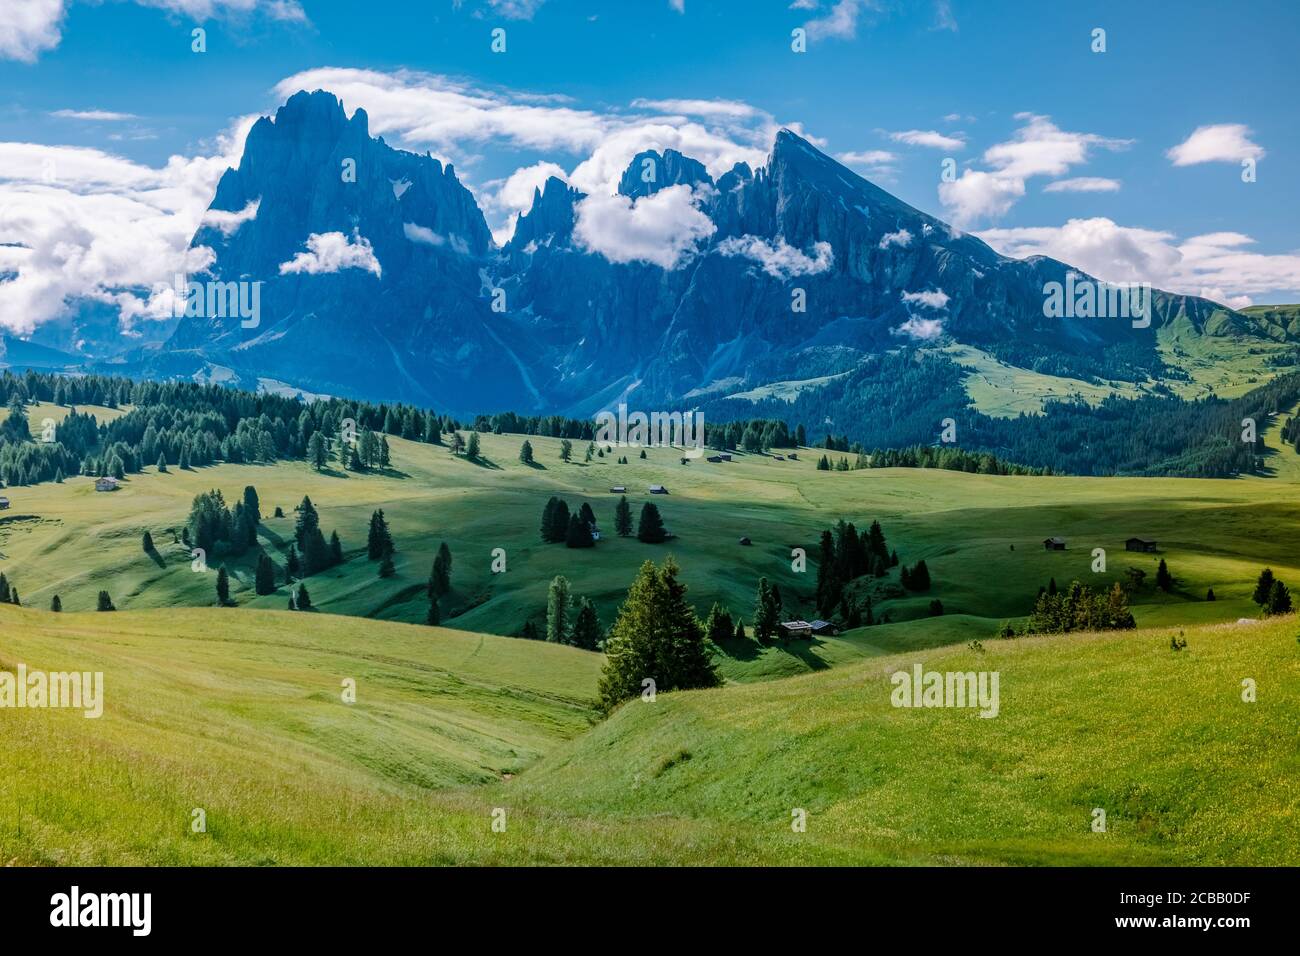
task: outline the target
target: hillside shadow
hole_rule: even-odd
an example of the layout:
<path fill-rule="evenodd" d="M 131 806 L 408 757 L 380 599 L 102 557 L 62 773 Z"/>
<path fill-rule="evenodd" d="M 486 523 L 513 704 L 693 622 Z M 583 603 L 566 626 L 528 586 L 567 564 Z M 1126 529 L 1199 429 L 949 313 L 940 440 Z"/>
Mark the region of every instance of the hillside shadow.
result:
<path fill-rule="evenodd" d="M 716 644 L 720 650 L 729 658 L 736 661 L 750 661 L 755 660 L 759 657 L 762 647 L 754 640 L 747 637 L 743 639 L 733 638 Z"/>
<path fill-rule="evenodd" d="M 548 470 L 546 466 L 534 460 L 529 462 L 523 462 L 524 465 L 535 470 Z"/>
<path fill-rule="evenodd" d="M 806 664 L 810 670 L 819 670 L 828 669 L 831 665 L 822 657 L 816 653 L 816 648 L 825 646 L 825 642 L 815 638 L 811 640 L 802 640 L 794 639 L 780 647 Z"/>
<path fill-rule="evenodd" d="M 462 459 L 476 466 L 489 470 L 503 470 L 500 465 L 480 455 L 479 457 L 474 459 L 466 458 Z"/>
<path fill-rule="evenodd" d="M 150 559 L 160 568 L 165 567 L 165 560 L 156 548 L 146 552 Z"/>

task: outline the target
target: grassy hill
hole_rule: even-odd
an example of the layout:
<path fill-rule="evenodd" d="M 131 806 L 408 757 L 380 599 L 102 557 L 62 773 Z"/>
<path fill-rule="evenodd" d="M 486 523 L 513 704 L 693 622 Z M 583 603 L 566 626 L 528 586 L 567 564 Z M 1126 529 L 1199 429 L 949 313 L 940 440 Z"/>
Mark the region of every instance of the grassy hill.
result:
<path fill-rule="evenodd" d="M 748 619 L 760 575 L 780 584 L 789 615 L 814 616 L 815 564 L 803 575 L 791 570 L 792 544 L 815 556 L 818 534 L 842 517 L 864 528 L 876 518 L 905 563 L 926 559 L 935 585 L 928 595 L 904 595 L 896 588 L 878 593 L 876 610 L 898 623 L 807 645 L 756 649 L 752 643 L 725 648 L 724 671 L 735 680 L 787 676 L 887 651 L 993 634 L 1001 620 L 1026 615 L 1040 585 L 1077 579 L 1107 587 L 1131 566 L 1146 569 L 1148 585 L 1134 600 L 1139 624 L 1162 625 L 1231 621 L 1258 613 L 1249 597 L 1262 565 L 1293 584 L 1300 582 L 1300 556 L 1294 547 L 1300 504 L 1294 493 L 1300 455 L 1281 447 L 1271 456 L 1277 478 L 1228 480 L 1001 477 L 915 469 L 818 472 L 815 450 L 804 450 L 799 461 L 740 454 L 733 463 L 681 462 L 676 450 L 660 448 L 620 466 L 610 457 L 560 462 L 558 440 L 533 437 L 537 466 L 518 462 L 519 436 L 483 435 L 484 462 L 452 458 L 446 449 L 392 438 L 394 467 L 384 474 L 318 473 L 303 463 L 219 466 L 158 474 L 151 466 L 112 493 L 97 493 L 85 477 L 7 490 L 13 506 L 0 514 L 0 565 L 29 607 L 46 607 L 57 593 L 68 611 L 92 609 L 99 589 L 108 589 L 120 610 L 211 605 L 216 571 L 193 573 L 188 549 L 174 540 L 195 494 L 216 487 L 232 502 L 249 483 L 258 488 L 264 520 L 259 541 L 281 566 L 293 535 L 293 506 L 307 493 L 320 509 L 322 528 L 340 531 L 348 561 L 308 581 L 313 601 L 324 613 L 419 623 L 427 610 L 424 588 L 438 543 L 447 540 L 454 557 L 453 592 L 443 603 L 443 623 L 464 630 L 517 635 L 527 620 L 542 623 L 548 582 L 556 573 L 569 576 L 576 594 L 591 597 L 608 627 L 640 563 L 674 554 L 701 615 L 717 600 Z M 596 548 L 584 551 L 541 543 L 538 532 L 543 503 L 557 493 L 574 507 L 590 501 L 606 533 Z M 676 539 L 662 546 L 613 536 L 614 484 L 626 485 L 636 514 L 651 483 L 666 483 L 671 494 L 654 497 Z M 397 540 L 396 576 L 381 580 L 363 551 L 370 512 L 383 507 Z M 237 609 L 285 609 L 288 593 L 253 594 L 252 554 L 229 561 Z M 1178 581 L 1171 595 L 1150 586 L 1158 559 L 1165 558 Z M 1158 555 L 1125 553 L 1123 541 L 1132 534 L 1157 538 Z M 1044 552 L 1041 541 L 1052 534 L 1068 538 L 1068 551 Z M 927 618 L 929 601 L 937 596 L 948 615 L 941 623 Z M 1107 550 L 1107 573 L 1092 573 L 1092 550 Z M 506 551 L 507 572 L 491 573 L 492 550 Z M 139 538 L 149 529 L 160 553 L 144 554 Z M 1276 424 L 1264 437 L 1276 444 Z M 1218 601 L 1203 600 L 1212 586 Z M 279 505 L 288 517 L 270 517 Z"/>
<path fill-rule="evenodd" d="M 1300 762 L 1293 740 L 1300 673 L 1294 616 L 1263 624 L 1189 628 L 1187 650 L 1172 652 L 1167 630 L 998 641 L 859 659 L 821 673 L 632 702 L 589 731 L 597 655 L 537 643 L 338 617 L 230 609 L 61 615 L 0 606 L 0 667 L 104 670 L 106 705 L 98 721 L 64 710 L 0 712 L 0 861 L 14 864 L 1037 863 L 1300 863 L 1293 835 L 1300 810 Z M 920 661 L 927 669 L 999 671 L 1000 716 L 982 720 L 969 710 L 908 710 L 891 707 L 889 674 Z M 357 703 L 341 702 L 340 681 L 357 679 Z M 1094 807 L 1107 810 L 1107 833 L 1090 831 Z M 192 809 L 206 810 L 207 833 L 190 832 Z M 791 832 L 791 810 L 807 810 L 807 832 Z M 1241 681 L 1258 682 L 1258 703 L 1242 702 Z M 492 831 L 493 811 L 505 814 L 506 832 Z"/>

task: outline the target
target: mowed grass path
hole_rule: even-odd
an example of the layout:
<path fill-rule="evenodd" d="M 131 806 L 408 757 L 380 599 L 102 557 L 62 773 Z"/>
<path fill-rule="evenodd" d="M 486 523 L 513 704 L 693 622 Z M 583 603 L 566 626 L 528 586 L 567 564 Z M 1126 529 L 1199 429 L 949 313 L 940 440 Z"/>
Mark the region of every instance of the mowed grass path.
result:
<path fill-rule="evenodd" d="M 885 863 L 1300 864 L 1300 758 L 1295 747 L 1300 661 L 1296 619 L 1187 629 L 1187 650 L 1170 651 L 1168 630 L 996 641 L 861 660 L 820 674 L 633 701 L 587 732 L 598 656 L 538 643 L 328 616 L 222 609 L 72 615 L 0 607 L 0 666 L 105 671 L 105 713 L 98 721 L 60 710 L 0 710 L 0 862 L 20 864 L 510 864 L 565 863 L 680 864 Z M 1000 715 L 982 720 L 972 710 L 894 708 L 889 675 L 919 662 L 927 669 L 1000 672 Z M 357 678 L 357 703 L 341 702 L 340 680 Z M 206 810 L 207 833 L 190 831 L 193 808 Z M 1107 832 L 1091 831 L 1094 808 L 1107 811 Z M 1257 681 L 1257 703 L 1241 700 L 1245 678 Z M 807 832 L 790 829 L 795 809 L 807 811 Z"/>
<path fill-rule="evenodd" d="M 258 488 L 264 520 L 260 542 L 281 564 L 293 535 L 294 507 L 306 493 L 317 503 L 324 531 L 339 530 L 348 562 L 307 581 L 315 604 L 326 613 L 420 623 L 428 607 L 424 589 L 438 542 L 447 541 L 454 555 L 453 592 L 442 604 L 443 623 L 465 630 L 517 635 L 529 619 L 541 625 L 551 577 L 566 574 L 576 594 L 593 599 L 607 627 L 642 561 L 674 555 L 701 615 L 717 600 L 749 619 L 760 575 L 780 584 L 789 616 L 814 616 L 815 563 L 802 575 L 792 570 L 791 547 L 803 547 L 814 560 L 820 531 L 842 517 L 863 528 L 877 518 L 904 563 L 926 559 L 934 582 L 931 593 L 887 600 L 875 608 L 898 624 L 808 644 L 758 649 L 751 644 L 728 648 L 723 670 L 734 679 L 757 679 L 805 672 L 884 652 L 991 634 L 1000 621 L 1028 614 L 1038 588 L 1054 577 L 1062 587 L 1074 578 L 1106 588 L 1131 566 L 1147 570 L 1147 586 L 1134 600 L 1139 624 L 1227 622 L 1259 613 L 1249 596 L 1263 565 L 1300 587 L 1300 505 L 1287 448 L 1276 453 L 1280 478 L 1229 480 L 999 477 L 913 469 L 818 472 L 816 448 L 801 450 L 799 461 L 740 454 L 733 463 L 680 462 L 678 451 L 661 447 L 619 466 L 612 456 L 582 462 L 583 443 L 575 443 L 576 461 L 560 462 L 558 440 L 532 437 L 537 466 L 517 461 L 522 436 L 483 435 L 483 463 L 453 458 L 445 448 L 391 439 L 394 467 L 384 474 L 318 473 L 303 463 L 228 465 L 158 474 L 152 466 L 111 493 L 96 493 L 89 478 L 8 490 L 13 506 L 0 515 L 0 564 L 29 606 L 46 607 L 57 592 L 68 610 L 93 609 L 98 590 L 107 589 L 120 609 L 210 605 L 214 600 L 216 555 L 207 574 L 193 573 L 188 549 L 173 541 L 196 493 L 218 487 L 233 504 L 248 483 Z M 592 505 L 605 534 L 595 549 L 579 550 L 541 543 L 538 531 L 543 504 L 553 494 Z M 648 499 L 657 502 L 676 540 L 653 546 L 613 535 L 614 485 L 625 485 L 635 514 Z M 381 580 L 363 552 L 369 515 L 382 506 L 397 542 L 396 576 Z M 242 608 L 284 609 L 287 591 L 261 597 L 253 593 L 252 554 L 229 561 L 234 595 Z M 1152 585 L 1158 559 L 1165 558 L 1178 581 L 1173 594 L 1158 593 Z M 1158 539 L 1159 555 L 1125 553 L 1123 539 L 1135 535 Z M 953 620 L 926 624 L 929 601 L 938 597 Z M 1066 552 L 1045 552 L 1040 541 L 1053 534 L 1069 539 Z M 1107 551 L 1106 573 L 1092 572 L 1094 548 Z M 160 553 L 146 556 L 139 539 L 149 529 Z M 506 573 L 490 571 L 495 548 L 506 552 Z M 651 483 L 667 484 L 670 495 L 649 496 Z M 270 518 L 278 505 L 287 517 Z"/>

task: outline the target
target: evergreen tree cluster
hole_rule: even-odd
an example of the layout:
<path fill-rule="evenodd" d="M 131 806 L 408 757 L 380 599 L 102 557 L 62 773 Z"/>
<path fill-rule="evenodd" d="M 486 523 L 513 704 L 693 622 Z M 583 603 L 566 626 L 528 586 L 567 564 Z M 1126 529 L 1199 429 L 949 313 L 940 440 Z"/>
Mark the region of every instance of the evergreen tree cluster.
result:
<path fill-rule="evenodd" d="M 1252 596 L 1254 603 L 1260 606 L 1265 615 L 1273 615 L 1291 613 L 1293 606 L 1289 589 L 1281 580 L 1276 578 L 1270 568 L 1264 568 L 1258 577 L 1256 587 Z"/>
<path fill-rule="evenodd" d="M 576 512 L 571 512 L 568 503 L 558 497 L 552 496 L 544 508 L 541 529 L 542 540 L 548 543 L 562 543 L 571 548 L 586 548 L 593 547 L 595 543 L 594 535 L 598 529 L 594 513 L 590 505 L 584 501 Z"/>
<path fill-rule="evenodd" d="M 1079 631 L 1117 630 L 1132 629 L 1137 626 L 1129 609 L 1127 594 L 1117 581 L 1108 592 L 1095 592 L 1089 587 L 1075 580 L 1063 591 L 1057 589 L 1053 580 L 1048 589 L 1041 591 L 1025 629 L 1025 634 L 1056 634 Z"/>

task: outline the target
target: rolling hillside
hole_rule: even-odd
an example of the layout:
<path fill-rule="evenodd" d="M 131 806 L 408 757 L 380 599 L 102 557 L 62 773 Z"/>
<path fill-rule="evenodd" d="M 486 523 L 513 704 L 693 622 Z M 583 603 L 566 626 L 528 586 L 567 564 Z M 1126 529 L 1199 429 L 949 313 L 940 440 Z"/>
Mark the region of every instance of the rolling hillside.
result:
<path fill-rule="evenodd" d="M 1269 623 L 1187 629 L 1185 651 L 1170 651 L 1168 630 L 1001 641 L 883 657 L 804 677 L 633 701 L 588 731 L 597 656 L 543 644 L 323 616 L 302 627 L 303 615 L 227 609 L 78 615 L 0 608 L 0 665 L 104 670 L 106 704 L 98 721 L 67 711 L 5 710 L 0 730 L 0 860 L 6 863 L 143 864 L 931 863 L 1298 864 L 1294 831 L 1300 800 L 1294 729 L 1300 681 L 1294 616 Z M 971 711 L 891 708 L 889 674 L 921 662 L 927 669 L 996 670 L 1001 674 L 999 716 L 985 721 Z M 343 704 L 338 686 L 345 675 L 357 679 L 357 703 Z M 1258 681 L 1258 703 L 1241 701 L 1244 677 Z M 1090 831 L 1094 807 L 1107 810 L 1107 832 Z M 791 831 L 793 809 L 807 810 L 807 832 Z M 190 831 L 193 809 L 206 811 L 206 833 Z"/>

